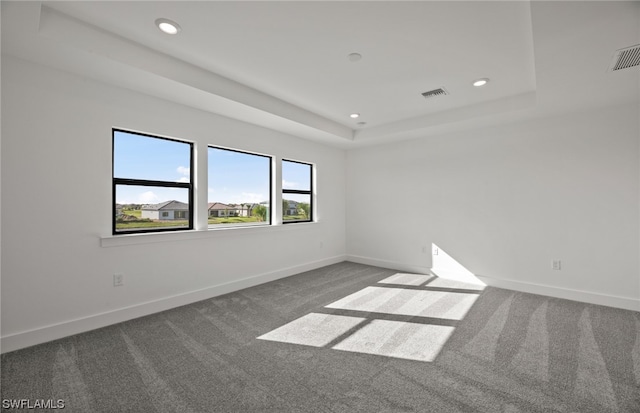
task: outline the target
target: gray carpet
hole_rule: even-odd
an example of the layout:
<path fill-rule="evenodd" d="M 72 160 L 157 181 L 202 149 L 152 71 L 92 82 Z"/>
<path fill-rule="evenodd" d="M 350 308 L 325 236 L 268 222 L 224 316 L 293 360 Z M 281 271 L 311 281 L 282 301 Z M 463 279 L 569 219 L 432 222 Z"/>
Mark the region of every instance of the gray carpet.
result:
<path fill-rule="evenodd" d="M 484 289 L 427 276 L 396 275 L 396 271 L 345 262 L 165 312 L 2 355 L 1 399 L 64 400 L 66 412 L 488 412 L 640 412 L 640 313 L 491 288 Z"/>

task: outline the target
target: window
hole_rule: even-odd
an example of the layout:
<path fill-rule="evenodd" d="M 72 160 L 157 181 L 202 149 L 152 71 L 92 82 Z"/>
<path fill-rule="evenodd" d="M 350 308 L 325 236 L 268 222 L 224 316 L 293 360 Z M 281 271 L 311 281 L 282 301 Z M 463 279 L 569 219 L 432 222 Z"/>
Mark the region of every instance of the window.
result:
<path fill-rule="evenodd" d="M 271 204 L 272 158 L 269 156 L 216 147 L 208 147 L 208 217 L 209 228 L 255 225 L 269 225 L 271 221 Z"/>
<path fill-rule="evenodd" d="M 114 129 L 112 134 L 113 148 L 113 235 L 118 234 L 193 229 L 193 144 L 186 142 Z"/>
<path fill-rule="evenodd" d="M 313 220 L 312 177 L 312 164 L 289 160 L 282 160 L 282 215 L 283 223 L 304 222 L 309 222 Z"/>

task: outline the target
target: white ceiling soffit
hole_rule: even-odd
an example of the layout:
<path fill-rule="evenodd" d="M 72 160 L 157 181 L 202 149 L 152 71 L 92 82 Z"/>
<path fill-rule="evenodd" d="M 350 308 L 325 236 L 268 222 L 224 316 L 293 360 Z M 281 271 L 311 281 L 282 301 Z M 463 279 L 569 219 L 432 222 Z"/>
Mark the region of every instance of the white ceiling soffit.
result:
<path fill-rule="evenodd" d="M 431 135 L 590 107 L 639 101 L 638 68 L 604 73 L 614 51 L 640 42 L 640 2 L 419 1 L 403 2 L 386 1 L 206 2 L 161 1 L 23 2 L 2 1 L 2 53 L 264 127 L 343 148 Z M 163 35 L 153 23 L 158 17 L 176 20 L 183 29 L 177 36 Z M 422 92 L 444 87 L 448 94 L 425 99 Z M 470 84 L 478 78 L 491 78 L 488 85 L 477 88 Z M 349 60 L 351 52 L 362 54 L 361 60 Z M 349 118 L 350 113 L 360 113 L 359 119 Z"/>
<path fill-rule="evenodd" d="M 536 107 L 536 92 L 526 92 L 518 95 L 473 105 L 466 106 L 436 113 L 429 116 L 417 117 L 362 130 L 356 131 L 354 141 L 372 143 L 400 137 L 404 139 L 415 138 L 428 135 L 434 132 L 443 130 L 446 125 L 451 131 L 465 129 L 486 124 L 486 117 L 494 120 L 505 119 L 499 115 L 513 116 L 516 112 L 520 112 Z"/>
<path fill-rule="evenodd" d="M 39 33 L 99 58 L 101 62 L 91 74 L 96 77 L 122 86 L 193 107 L 296 135 L 300 134 L 318 140 L 350 140 L 354 137 L 351 129 L 281 100 L 186 62 L 182 61 L 86 23 L 46 6 L 41 8 Z"/>

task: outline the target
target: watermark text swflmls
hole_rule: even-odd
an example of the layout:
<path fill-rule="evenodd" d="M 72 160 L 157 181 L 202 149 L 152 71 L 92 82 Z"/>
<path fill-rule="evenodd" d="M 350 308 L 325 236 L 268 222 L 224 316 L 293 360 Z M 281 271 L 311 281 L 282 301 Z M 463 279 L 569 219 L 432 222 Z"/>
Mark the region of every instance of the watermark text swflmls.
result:
<path fill-rule="evenodd" d="M 37 409 L 65 409 L 65 401 L 61 399 L 34 399 L 36 400 L 29 399 L 2 399 L 2 409 L 30 409 L 28 410 Z"/>

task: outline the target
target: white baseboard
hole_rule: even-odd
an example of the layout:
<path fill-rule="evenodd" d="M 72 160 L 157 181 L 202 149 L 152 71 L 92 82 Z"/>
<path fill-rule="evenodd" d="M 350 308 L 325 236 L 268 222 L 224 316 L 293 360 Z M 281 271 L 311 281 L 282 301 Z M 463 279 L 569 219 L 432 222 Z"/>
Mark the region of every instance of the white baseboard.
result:
<path fill-rule="evenodd" d="M 563 288 L 545 285 L 523 282 L 478 275 L 476 277 L 489 286 L 522 292 L 541 295 L 606 306 L 635 311 L 640 311 L 640 299 L 629 298 Z M 401 271 L 412 272 L 422 274 L 429 274 L 432 269 L 425 267 L 412 265 L 408 265 L 404 263 L 361 256 L 347 255 L 346 258 L 349 261 Z M 438 275 L 445 275 L 439 271 Z"/>
<path fill-rule="evenodd" d="M 401 271 L 428 274 L 430 269 L 422 266 L 408 265 L 403 263 L 353 255 L 341 255 L 261 274 L 251 276 L 238 280 L 198 290 L 180 294 L 119 309 L 30 330 L 7 335 L 0 338 L 0 352 L 4 353 L 88 331 L 178 307 L 293 275 L 344 261 L 348 261 Z M 615 296 L 496 278 L 478 275 L 477 277 L 488 285 L 494 287 L 607 306 L 640 312 L 640 300 L 632 298 Z"/>
<path fill-rule="evenodd" d="M 489 286 L 528 293 L 541 295 L 600 305 L 635 311 L 640 311 L 640 299 L 608 295 L 578 290 L 569 289 L 538 284 L 496 278 L 477 275 L 477 277 Z"/>
<path fill-rule="evenodd" d="M 379 259 L 361 256 L 353 255 L 347 255 L 345 260 L 357 263 L 375 266 L 390 269 L 415 273 L 423 274 L 427 274 L 431 271 L 428 267 L 424 266 L 408 265 L 405 263 Z"/>
<path fill-rule="evenodd" d="M 178 307 L 279 279 L 307 271 L 338 263 L 346 260 L 346 255 L 337 256 L 261 274 L 254 275 L 238 280 L 198 290 L 180 294 L 123 308 L 63 322 L 39 328 L 7 335 L 0 338 L 0 348 L 2 353 L 8 352 L 88 331 Z"/>

